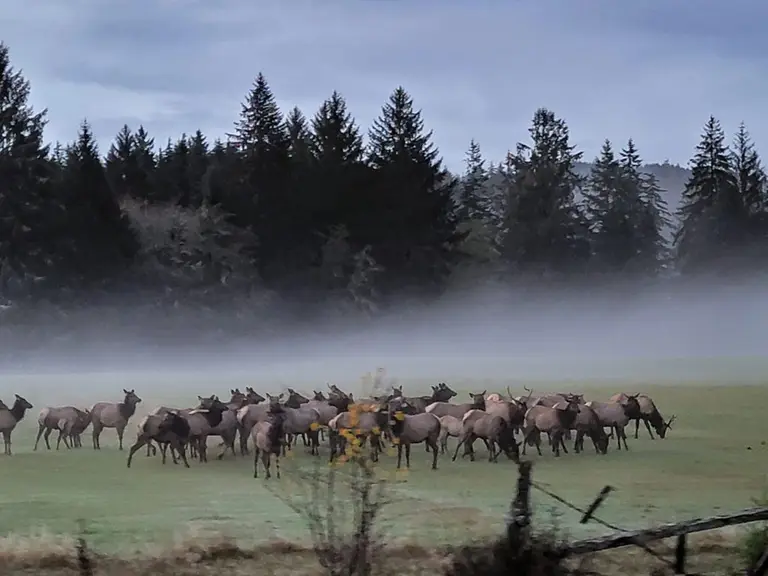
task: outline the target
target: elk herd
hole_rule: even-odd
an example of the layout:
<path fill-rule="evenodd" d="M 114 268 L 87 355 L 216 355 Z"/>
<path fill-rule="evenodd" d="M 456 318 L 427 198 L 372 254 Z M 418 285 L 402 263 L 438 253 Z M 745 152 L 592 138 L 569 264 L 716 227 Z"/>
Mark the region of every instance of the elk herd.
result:
<path fill-rule="evenodd" d="M 364 448 L 375 462 L 386 445 L 397 446 L 397 468 L 401 467 L 404 453 L 406 467 L 410 467 L 411 444 L 424 444 L 434 470 L 441 454 L 448 454 L 448 437 L 458 440 L 451 459 L 456 461 L 460 450 L 474 462 L 476 440 L 481 440 L 487 448 L 489 461 L 496 462 L 501 453 L 515 461 L 531 447 L 540 455 L 543 434 L 555 456 L 568 452 L 565 440 L 572 441 L 573 452 L 582 453 L 587 436 L 598 454 L 606 454 L 613 437 L 618 450 L 628 450 L 626 429 L 634 420 L 637 439 L 641 421 L 651 436 L 665 437 L 676 416 L 665 421 L 652 399 L 645 394 L 617 394 L 604 401 L 586 401 L 580 393 L 558 393 L 536 396 L 526 387 L 526 395 L 514 396 L 508 387 L 506 393 L 468 393 L 468 402 L 456 403 L 457 393 L 444 383 L 432 386 L 432 395 L 404 397 L 402 387 L 392 387 L 391 393 L 380 397 L 358 398 L 328 383 L 328 392 L 315 391 L 310 399 L 291 388 L 276 396 L 260 394 L 250 387 L 230 390 L 230 399 L 225 403 L 215 395 L 198 397 L 197 406 L 186 408 L 159 406 L 138 421 L 136 440 L 128 452 L 127 464 L 130 468 L 135 453 L 145 447 L 147 456 L 156 455 L 159 446 L 163 464 L 170 448 L 172 461 L 189 467 L 187 455 L 207 463 L 208 437 L 220 438 L 218 460 L 230 453 L 244 456 L 253 451 L 254 477 L 258 476 L 260 462 L 268 479 L 273 456 L 280 476 L 280 457 L 296 448 L 299 437 L 310 454 L 319 456 L 321 443 L 327 442 L 331 462 L 345 455 L 349 441 Z M 41 437 L 50 451 L 49 435 L 57 431 L 56 449 L 81 447 L 81 436 L 90 425 L 93 450 L 101 450 L 100 438 L 104 428 L 114 428 L 122 451 L 124 433 L 141 400 L 134 390 L 124 390 L 121 401 L 96 403 L 89 410 L 68 406 L 42 408 L 37 418 L 38 429 L 34 447 L 37 451 Z M 0 400 L 0 429 L 4 442 L 4 454 L 11 455 L 11 432 L 33 406 L 18 394 L 10 407 Z"/>

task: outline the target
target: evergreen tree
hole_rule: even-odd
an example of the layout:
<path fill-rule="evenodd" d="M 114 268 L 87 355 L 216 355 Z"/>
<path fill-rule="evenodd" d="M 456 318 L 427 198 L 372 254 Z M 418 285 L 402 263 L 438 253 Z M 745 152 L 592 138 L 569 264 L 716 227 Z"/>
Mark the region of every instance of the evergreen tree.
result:
<path fill-rule="evenodd" d="M 461 220 L 477 219 L 482 221 L 486 220 L 484 196 L 485 186 L 489 176 L 482 155 L 479 144 L 473 139 L 466 154 L 465 161 L 465 171 L 459 186 L 459 202 Z"/>
<path fill-rule="evenodd" d="M 379 118 L 375 120 L 369 134 L 368 162 L 373 170 L 372 176 L 373 182 L 368 191 L 366 210 L 351 229 L 352 236 L 361 241 L 360 245 L 372 244 L 372 257 L 382 266 L 389 283 L 388 289 L 393 290 L 400 286 L 411 288 L 441 286 L 459 253 L 455 248 L 466 236 L 457 232 L 458 219 L 453 195 L 455 180 L 443 167 L 439 152 L 431 141 L 432 133 L 425 131 L 421 111 L 414 109 L 412 97 L 400 86 L 392 93 Z"/>
<path fill-rule="evenodd" d="M 290 155 L 294 166 L 306 168 L 310 163 L 311 134 L 307 121 L 303 113 L 298 107 L 294 107 L 288 114 L 286 118 L 286 128 L 290 145 Z"/>
<path fill-rule="evenodd" d="M 188 152 L 187 177 L 189 185 L 189 196 L 187 205 L 196 208 L 201 206 L 204 198 L 203 183 L 210 163 L 208 142 L 202 131 L 197 130 L 193 136 L 188 140 Z M 186 204 L 179 202 L 183 206 Z"/>
<path fill-rule="evenodd" d="M 282 114 L 264 75 L 260 73 L 257 78 L 243 105 L 233 141 L 240 154 L 238 188 L 229 195 L 225 209 L 233 215 L 235 223 L 252 230 L 259 238 L 257 262 L 261 276 L 270 286 L 285 285 L 290 279 L 297 266 L 295 244 L 300 241 L 295 224 L 295 212 L 298 208 L 291 179 L 290 141 Z"/>
<path fill-rule="evenodd" d="M 739 243 L 744 232 L 746 221 L 746 209 L 739 191 L 738 183 L 732 169 L 731 154 L 725 141 L 725 134 L 715 117 L 710 117 L 707 123 L 691 163 L 691 174 L 683 193 L 683 202 L 679 212 L 681 225 L 675 236 L 679 261 L 682 269 L 695 270 L 720 258 L 729 249 Z"/>
<path fill-rule="evenodd" d="M 46 110 L 36 113 L 29 103 L 30 83 L 11 66 L 9 50 L 5 44 L 0 43 L 0 283 L 0 290 L 8 289 L 7 280 L 13 277 L 24 280 L 49 274 L 58 243 L 54 233 L 54 222 L 61 211 L 50 194 L 50 186 L 56 165 L 48 159 L 49 149 L 43 142 L 43 133 L 46 122 Z"/>
<path fill-rule="evenodd" d="M 100 160 L 98 148 L 88 123 L 84 121 L 81 125 L 77 140 L 68 148 L 66 161 L 61 174 L 59 195 L 64 198 L 66 207 L 66 227 L 70 241 L 68 258 L 72 271 L 80 280 L 89 281 L 103 278 L 128 265 L 139 250 L 138 241 L 128 219 L 123 213 L 107 179 L 105 169 Z"/>
<path fill-rule="evenodd" d="M 142 200 L 151 200 L 153 195 L 153 182 L 155 167 L 155 160 L 153 150 L 153 141 L 148 135 L 144 128 L 140 126 L 135 135 L 126 124 L 124 125 L 116 137 L 115 142 L 111 145 L 106 158 L 105 166 L 108 179 L 113 190 L 118 198 L 126 196 Z"/>
<path fill-rule="evenodd" d="M 766 194 L 768 190 L 766 186 L 766 175 L 759 156 L 749 133 L 742 122 L 734 139 L 731 161 L 736 179 L 736 184 L 743 204 L 748 214 L 753 215 L 763 213 L 766 208 Z"/>
<path fill-rule="evenodd" d="M 574 201 L 576 191 L 583 187 L 583 179 L 576 173 L 575 165 L 582 156 L 570 143 L 568 129 L 564 121 L 557 118 L 553 112 L 543 108 L 536 111 L 530 131 L 532 145 L 518 144 L 515 153 L 510 153 L 507 162 L 509 192 L 504 253 L 513 268 L 522 272 L 540 274 L 569 272 L 583 265 L 589 257 L 588 225 L 581 211 Z"/>
<path fill-rule="evenodd" d="M 665 233 L 671 226 L 670 214 L 667 203 L 663 196 L 656 177 L 642 169 L 643 164 L 633 140 L 630 138 L 625 148 L 621 151 L 619 162 L 624 183 L 639 201 L 639 214 L 635 216 L 637 240 L 637 249 L 635 270 L 653 275 L 663 269 L 669 259 L 669 247 Z"/>

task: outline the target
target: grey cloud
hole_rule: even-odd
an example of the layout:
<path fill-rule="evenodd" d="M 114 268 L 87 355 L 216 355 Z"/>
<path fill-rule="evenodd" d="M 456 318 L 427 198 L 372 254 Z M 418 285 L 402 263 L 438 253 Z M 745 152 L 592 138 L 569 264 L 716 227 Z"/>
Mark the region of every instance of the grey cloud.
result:
<path fill-rule="evenodd" d="M 762 108 L 768 82 L 765 59 L 768 44 L 758 27 L 768 10 L 755 2 L 736 0 L 727 6 L 713 0 L 703 0 L 695 5 L 642 0 L 628 4 L 597 0 L 587 2 L 439 2 L 296 0 L 290 3 L 238 0 L 216 3 L 199 0 L 118 2 L 36 0 L 34 12 L 24 0 L 7 0 L 0 21 L 15 62 L 32 81 L 35 105 L 50 107 L 50 137 L 71 140 L 82 117 L 89 117 L 104 147 L 124 122 L 144 124 L 159 142 L 201 128 L 213 138 L 229 131 L 256 73 L 264 71 L 284 110 L 298 104 L 309 117 L 335 88 L 347 97 L 351 110 L 363 127 L 368 126 L 393 88 L 401 84 L 411 92 L 450 167 L 458 170 L 470 138 L 476 138 L 491 159 L 498 162 L 517 140 L 525 139 L 531 116 L 538 106 L 549 106 L 568 121 L 574 140 L 591 159 L 606 136 L 620 144 L 632 135 L 647 160 L 686 162 L 710 113 L 716 114 L 730 131 L 744 119 L 760 145 L 768 136 L 768 120 L 763 119 Z"/>

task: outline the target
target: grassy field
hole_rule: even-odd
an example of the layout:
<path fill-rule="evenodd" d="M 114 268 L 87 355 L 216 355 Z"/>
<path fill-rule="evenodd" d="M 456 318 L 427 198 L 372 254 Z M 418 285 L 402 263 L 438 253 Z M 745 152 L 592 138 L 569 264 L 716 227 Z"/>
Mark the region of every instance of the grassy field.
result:
<path fill-rule="evenodd" d="M 307 542 L 306 523 L 284 501 L 301 502 L 303 490 L 298 477 L 313 466 L 313 458 L 299 449 L 294 457 L 283 461 L 283 480 L 252 479 L 252 460 L 230 457 L 185 469 L 138 453 L 130 470 L 125 467 L 126 452 L 118 452 L 114 431 L 104 432 L 102 452 L 94 452 L 86 435 L 83 450 L 32 452 L 36 415 L 42 400 L 26 394 L 36 408 L 13 434 L 13 457 L 0 457 L 0 534 L 9 539 L 30 533 L 71 534 L 78 530 L 77 519 L 86 519 L 90 545 L 106 553 L 160 549 L 186 538 L 219 537 L 223 534 L 250 545 L 276 541 Z M 597 456 L 590 450 L 582 454 L 532 456 L 535 480 L 578 506 L 586 506 L 605 483 L 617 488 L 598 515 L 627 529 L 747 508 L 768 488 L 768 430 L 762 413 L 768 399 L 768 386 L 647 386 L 641 390 L 652 396 L 665 416 L 678 415 L 673 428 L 666 440 L 650 440 L 643 426 L 637 441 L 630 435 L 630 452 L 616 451 L 613 444 L 607 456 Z M 411 472 L 394 476 L 395 459 L 388 457 L 379 464 L 391 480 L 388 490 L 392 503 L 385 509 L 383 525 L 393 542 L 432 546 L 499 534 L 517 478 L 515 465 L 507 460 L 491 465 L 480 456 L 477 462 L 453 462 L 442 456 L 438 471 L 429 470 L 430 460 L 421 445 L 413 448 Z M 576 539 L 606 531 L 597 525 L 579 526 L 576 514 L 539 492 L 533 493 L 538 525 L 556 524 L 566 536 Z M 583 390 L 589 398 L 602 399 L 627 388 L 619 384 L 594 389 L 563 383 L 549 387 Z M 145 412 L 169 398 L 149 394 L 136 385 Z M 476 385 L 493 389 L 487 382 L 461 384 L 463 390 L 474 389 Z M 176 399 L 179 405 L 191 405 L 195 393 Z M 136 434 L 132 424 L 126 434 L 128 447 Z M 222 397 L 230 386 L 222 384 Z"/>

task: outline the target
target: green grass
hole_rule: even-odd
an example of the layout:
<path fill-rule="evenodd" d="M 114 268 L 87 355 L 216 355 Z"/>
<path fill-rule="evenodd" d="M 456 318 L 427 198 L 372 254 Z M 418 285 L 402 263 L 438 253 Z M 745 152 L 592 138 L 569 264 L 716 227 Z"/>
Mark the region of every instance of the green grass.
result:
<path fill-rule="evenodd" d="M 91 546 L 106 552 L 140 548 L 150 544 L 162 545 L 189 531 L 229 535 L 250 541 L 274 539 L 301 540 L 307 537 L 305 522 L 265 485 L 264 478 L 252 479 L 252 459 L 233 458 L 201 464 L 194 462 L 189 470 L 138 453 L 130 470 L 125 467 L 126 452 L 117 452 L 114 431 L 104 432 L 101 452 L 92 451 L 88 434 L 82 450 L 32 452 L 39 400 L 28 397 L 37 406 L 13 434 L 13 457 L 0 457 L 0 534 L 29 533 L 44 528 L 53 533 L 74 533 L 80 518 L 86 519 Z M 534 479 L 573 503 L 585 507 L 606 483 L 617 488 L 597 515 L 626 529 L 746 508 L 765 489 L 768 457 L 768 432 L 763 415 L 768 386 L 652 387 L 642 388 L 655 399 L 665 416 L 678 415 L 668 439 L 651 441 L 643 426 L 637 441 L 631 428 L 629 453 L 611 448 L 607 456 L 597 456 L 590 448 L 585 454 L 568 454 L 556 459 L 547 451 L 543 457 L 528 454 L 534 462 Z M 384 526 L 393 538 L 426 544 L 459 541 L 498 533 L 515 487 L 516 467 L 506 460 L 490 465 L 481 450 L 477 462 L 452 462 L 444 455 L 436 472 L 429 469 L 430 459 L 421 445 L 413 447 L 411 472 L 394 480 L 389 492 L 394 502 L 385 512 Z M 558 525 L 574 539 L 606 531 L 598 526 L 578 526 L 578 515 L 538 492 L 534 493 L 535 513 L 541 522 L 551 522 L 554 509 Z M 284 478 L 268 482 L 283 498 L 296 491 L 296 470 L 311 468 L 312 458 L 300 449 L 295 457 L 283 461 Z M 625 387 L 617 386 L 583 391 L 592 399 L 604 399 Z M 148 410 L 167 398 L 151 398 L 136 385 L 137 392 L 145 398 L 141 408 Z M 395 460 L 387 456 L 380 465 L 386 470 L 394 470 Z M 135 422 L 126 432 L 128 447 L 135 436 Z M 189 404 L 195 395 L 177 400 L 180 405 Z M 553 386 L 583 390 L 578 385 Z M 231 386 L 222 384 L 222 393 Z"/>

